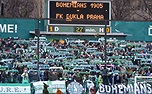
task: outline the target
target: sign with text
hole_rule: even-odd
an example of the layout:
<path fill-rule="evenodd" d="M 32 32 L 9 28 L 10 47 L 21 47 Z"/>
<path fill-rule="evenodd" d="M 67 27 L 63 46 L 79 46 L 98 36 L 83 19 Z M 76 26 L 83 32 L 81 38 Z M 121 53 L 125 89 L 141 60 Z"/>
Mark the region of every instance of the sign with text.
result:
<path fill-rule="evenodd" d="M 111 18 L 111 2 L 109 1 L 98 1 L 100 0 L 94 1 L 83 1 L 85 0 L 79 1 L 75 1 L 69 0 L 65 1 L 59 0 L 49 0 L 48 3 L 48 18 L 51 18 L 48 23 L 50 26 L 50 24 L 67 25 L 77 25 L 81 26 L 79 25 L 84 26 L 84 25 L 89 26 L 87 25 L 93 26 L 91 25 L 98 26 L 105 25 L 104 19 L 105 20 L 110 20 Z M 110 25 L 110 21 L 109 21 L 105 24 Z"/>
<path fill-rule="evenodd" d="M 31 36 L 29 32 L 29 31 L 33 31 L 37 28 L 36 24 L 37 26 L 37 20 L 33 19 L 21 19 L 7 18 L 9 19 L 0 18 L 0 37 L 2 38 L 6 38 L 10 37 L 12 38 L 16 37 L 20 38 L 27 39 Z"/>
<path fill-rule="evenodd" d="M 7 85 L 9 86 L 0 86 L 0 94 L 22 94 L 20 93 L 25 94 L 30 94 L 31 93 L 30 89 L 30 85 L 28 86 L 11 86 Z"/>
<path fill-rule="evenodd" d="M 41 94 L 43 91 L 43 86 L 44 84 L 43 83 L 47 84 L 49 87 L 47 88 L 49 92 L 50 93 L 54 93 L 52 94 L 56 93 L 58 87 L 63 93 L 66 93 L 66 88 L 65 81 L 40 81 L 38 82 L 33 82 L 33 85 L 35 89 L 35 93 L 37 94 Z"/>
<path fill-rule="evenodd" d="M 17 24 L 0 24 L 0 32 L 3 33 L 17 33 Z"/>
<path fill-rule="evenodd" d="M 98 27 L 100 26 L 95 27 L 83 26 L 55 26 L 49 25 L 48 28 L 48 32 L 64 32 L 69 33 L 67 32 L 80 33 L 104 33 L 105 31 L 104 27 L 105 28 L 104 26 Z M 107 33 L 110 33 L 111 31 L 111 27 L 107 27 L 106 30 Z"/>
<path fill-rule="evenodd" d="M 123 85 L 125 84 L 120 84 L 110 85 L 106 85 L 100 84 L 99 87 L 98 92 L 97 90 L 96 94 L 100 94 L 104 93 L 109 94 L 135 94 L 135 91 L 136 93 L 137 94 L 152 94 L 152 88 L 151 84 L 145 83 L 140 83 L 135 86 L 137 87 L 135 87 L 131 84 Z M 136 88 L 136 91 L 135 90 L 134 88 Z"/>

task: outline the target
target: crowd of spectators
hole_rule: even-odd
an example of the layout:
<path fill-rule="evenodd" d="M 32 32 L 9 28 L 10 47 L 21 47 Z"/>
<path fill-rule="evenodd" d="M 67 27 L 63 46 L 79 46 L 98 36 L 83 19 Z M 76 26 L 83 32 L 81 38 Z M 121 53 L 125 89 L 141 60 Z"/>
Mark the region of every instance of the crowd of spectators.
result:
<path fill-rule="evenodd" d="M 152 48 L 152 43 L 148 42 L 143 42 L 137 41 L 139 42 L 123 41 L 113 40 L 107 41 L 106 48 L 105 52 L 105 46 L 104 41 L 93 41 L 85 40 L 81 41 L 76 39 L 71 41 L 70 39 L 64 40 L 40 41 L 39 58 L 39 64 L 38 63 L 37 45 L 37 41 L 31 41 L 35 39 L 26 40 L 7 38 L 8 39 L 0 38 L 0 53 L 1 51 L 0 58 L 1 62 L 0 63 L 0 83 L 29 83 L 33 81 L 37 81 L 40 80 L 45 81 L 49 80 L 51 81 L 64 79 L 68 82 L 70 80 L 76 80 L 83 84 L 87 79 L 91 79 L 93 81 L 98 84 L 101 83 L 105 84 L 128 83 L 128 79 L 133 77 L 137 75 L 144 76 L 152 76 L 152 52 L 151 54 Z M 84 66 L 82 65 L 93 66 L 88 70 L 81 70 L 80 66 Z M 140 54 L 142 58 L 147 60 L 143 61 L 140 57 L 140 59 L 136 58 L 136 54 Z M 50 70 L 49 67 L 59 67 L 59 69 Z M 74 62 L 74 60 L 80 60 L 81 58 L 84 62 Z M 36 65 L 43 65 L 38 67 L 42 68 L 39 72 L 38 68 L 37 70 L 38 66 Z M 47 47 L 53 47 L 48 51 Z M 69 65 L 69 67 L 65 66 Z M 149 58 L 146 57 L 149 56 Z M 70 67 L 73 66 L 73 68 Z"/>

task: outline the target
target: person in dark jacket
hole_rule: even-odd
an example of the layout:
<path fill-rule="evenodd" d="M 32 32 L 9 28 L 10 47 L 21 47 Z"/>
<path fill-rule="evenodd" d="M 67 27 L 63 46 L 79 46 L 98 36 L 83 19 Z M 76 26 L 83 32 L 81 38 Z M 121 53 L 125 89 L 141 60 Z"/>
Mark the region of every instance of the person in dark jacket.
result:
<path fill-rule="evenodd" d="M 31 83 L 30 86 L 31 94 L 35 94 L 35 91 L 33 83 Z"/>
<path fill-rule="evenodd" d="M 102 70 L 102 72 L 103 84 L 105 85 L 109 85 L 108 74 L 108 70 L 106 64 Z"/>
<path fill-rule="evenodd" d="M 49 86 L 45 83 L 43 83 L 43 94 L 49 94 L 49 91 L 47 89 Z"/>
<path fill-rule="evenodd" d="M 46 70 L 44 70 L 44 81 L 48 81 L 48 71 Z"/>

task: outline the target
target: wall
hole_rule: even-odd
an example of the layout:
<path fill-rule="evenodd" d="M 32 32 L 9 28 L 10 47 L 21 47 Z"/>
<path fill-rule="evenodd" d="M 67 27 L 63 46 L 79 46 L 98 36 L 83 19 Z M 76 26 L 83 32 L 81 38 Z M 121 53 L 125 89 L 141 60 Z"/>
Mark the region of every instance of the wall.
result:
<path fill-rule="evenodd" d="M 28 39 L 31 35 L 30 36 L 29 31 L 34 31 L 37 27 L 37 23 L 38 21 L 34 19 L 2 19 L 1 17 L 0 22 L 0 37 L 3 38 L 13 37 L 17 37 L 25 39 Z M 43 22 L 40 24 L 44 25 Z"/>
<path fill-rule="evenodd" d="M 122 33 L 127 34 L 126 40 L 137 41 L 151 41 L 152 39 L 152 22 L 129 22 L 117 21 L 113 21 L 112 24 L 112 28 L 111 26 L 112 31 L 110 32 L 115 33 Z M 32 31 L 33 31 L 37 28 L 38 24 L 37 25 L 38 21 L 35 19 L 5 19 L 1 18 L 0 21 L 0 37 L 3 38 L 13 37 L 17 37 L 21 38 L 26 39 L 30 38 L 31 36 L 29 32 Z M 54 38 L 63 38 L 63 39 L 67 37 L 73 37 L 82 38 L 80 37 L 91 39 L 96 39 L 101 36 L 89 36 L 91 37 L 85 36 L 63 36 L 57 35 L 59 36 L 52 35 L 47 37 Z M 41 20 L 40 27 L 41 31 L 45 31 L 46 29 L 46 27 L 43 20 Z M 60 31 L 58 32 L 63 32 L 61 31 Z M 63 30 L 62 28 L 61 30 Z"/>
<path fill-rule="evenodd" d="M 139 41 L 139 40 L 142 41 L 151 41 L 152 39 L 152 22 L 130 22 L 132 21 L 128 22 L 126 22 L 120 21 L 122 22 L 118 21 L 114 21 L 113 23 L 112 21 L 112 32 L 121 33 L 127 34 L 126 40 Z"/>

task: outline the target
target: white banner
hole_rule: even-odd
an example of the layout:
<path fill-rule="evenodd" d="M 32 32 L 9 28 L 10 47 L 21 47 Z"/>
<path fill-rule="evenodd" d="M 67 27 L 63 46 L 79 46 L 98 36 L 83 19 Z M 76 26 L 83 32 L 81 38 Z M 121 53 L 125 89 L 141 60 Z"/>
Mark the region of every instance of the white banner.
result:
<path fill-rule="evenodd" d="M 49 93 L 56 93 L 58 87 L 63 93 L 66 93 L 66 88 L 65 81 L 40 81 L 38 82 L 33 82 L 33 85 L 35 89 L 35 94 L 41 94 L 43 91 L 43 86 L 44 84 L 43 83 L 47 84 L 49 86 L 48 89 Z"/>
<path fill-rule="evenodd" d="M 0 94 L 22 94 L 20 93 L 25 94 L 30 94 L 31 93 L 30 90 L 30 86 L 0 86 Z"/>
<path fill-rule="evenodd" d="M 105 94 L 103 93 L 110 94 L 135 94 L 135 91 L 133 90 L 135 90 L 133 85 L 131 84 L 123 85 L 125 84 L 120 84 L 110 85 L 106 85 L 100 84 L 99 87 L 98 92 L 97 90 L 96 94 Z M 136 93 L 139 94 L 152 94 L 152 86 L 151 85 L 147 83 L 148 84 L 140 83 L 136 85 Z"/>

